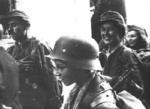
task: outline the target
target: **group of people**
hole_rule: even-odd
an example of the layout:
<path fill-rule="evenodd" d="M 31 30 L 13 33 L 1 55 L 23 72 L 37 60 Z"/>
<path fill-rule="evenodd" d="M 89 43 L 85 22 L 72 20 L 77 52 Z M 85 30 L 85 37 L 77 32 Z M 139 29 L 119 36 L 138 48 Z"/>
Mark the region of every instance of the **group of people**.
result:
<path fill-rule="evenodd" d="M 113 11 L 107 11 L 101 15 L 101 19 L 97 22 L 97 26 L 99 27 L 100 34 L 102 39 L 101 40 L 99 44 L 100 55 L 99 56 L 100 61 L 103 67 L 103 76 L 104 74 L 106 79 L 115 90 L 118 93 L 124 90 L 128 91 L 129 93 L 142 100 L 147 106 L 150 105 L 149 84 L 148 86 L 149 80 L 148 81 L 149 75 L 149 66 L 150 52 L 149 43 L 147 39 L 148 35 L 145 29 L 136 25 L 127 25 L 124 21 L 124 19 L 120 13 Z M 140 65 L 144 66 L 145 67 L 141 67 Z"/>
<path fill-rule="evenodd" d="M 76 83 L 74 87 L 70 92 L 67 101 L 65 101 L 64 109 L 122 109 L 118 102 L 116 95 L 125 91 L 130 95 L 139 99 L 143 97 L 142 102 L 148 104 L 150 96 L 145 95 L 146 99 L 143 96 L 145 93 L 145 85 L 143 81 L 141 70 L 138 65 L 138 60 L 135 54 L 135 51 L 141 57 L 143 62 L 148 62 L 149 48 L 149 44 L 143 36 L 147 37 L 146 31 L 134 25 L 127 26 L 121 14 L 115 11 L 110 11 L 104 12 L 96 23 L 100 33 L 101 40 L 99 44 L 91 37 L 87 38 L 80 36 L 61 36 L 56 42 L 53 49 L 48 44 L 28 35 L 28 30 L 30 27 L 30 22 L 28 16 L 24 12 L 17 10 L 13 10 L 8 15 L 5 20 L 7 23 L 7 29 L 10 36 L 15 40 L 15 44 L 7 49 L 6 52 L 3 48 L 0 52 L 1 63 L 0 66 L 0 98 L 1 108 L 11 107 L 13 109 L 60 109 L 63 103 L 62 88 L 62 81 L 67 86 Z M 136 109 L 142 109 L 137 103 Z M 147 51 L 147 57 L 143 52 Z M 146 109 L 146 107 L 142 107 Z"/>

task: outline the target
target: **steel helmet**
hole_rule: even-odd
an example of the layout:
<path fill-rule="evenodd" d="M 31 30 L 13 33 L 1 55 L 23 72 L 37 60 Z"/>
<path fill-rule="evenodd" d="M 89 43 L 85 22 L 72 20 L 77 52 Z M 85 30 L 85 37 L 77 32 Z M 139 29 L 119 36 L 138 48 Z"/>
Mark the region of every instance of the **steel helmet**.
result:
<path fill-rule="evenodd" d="M 97 42 L 94 39 L 90 38 L 83 38 L 67 36 L 61 36 L 56 42 L 54 46 L 54 48 L 51 54 L 50 55 L 51 58 L 60 60 L 64 61 L 69 65 L 72 67 L 77 68 L 91 70 L 100 70 L 102 69 L 99 61 L 99 50 Z"/>
<path fill-rule="evenodd" d="M 97 26 L 101 26 L 102 24 L 106 22 L 110 22 L 110 21 L 115 23 L 121 30 L 122 28 L 123 33 L 124 31 L 123 36 L 124 36 L 126 32 L 126 26 L 125 21 L 122 15 L 116 11 L 112 11 L 111 10 L 104 12 L 100 17 L 100 21 L 99 19 L 96 23 Z"/>

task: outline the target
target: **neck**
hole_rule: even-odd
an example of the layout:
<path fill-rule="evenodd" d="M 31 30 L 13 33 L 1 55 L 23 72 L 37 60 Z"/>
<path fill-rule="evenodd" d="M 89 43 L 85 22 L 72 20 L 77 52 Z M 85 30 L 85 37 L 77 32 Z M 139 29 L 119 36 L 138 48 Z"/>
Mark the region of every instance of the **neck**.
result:
<path fill-rule="evenodd" d="M 93 74 L 92 74 L 88 72 L 82 72 L 86 74 L 82 76 L 81 75 L 79 80 L 80 81 L 76 82 L 79 87 L 81 88 L 86 82 L 86 80 L 87 82 L 89 78 L 93 77 Z"/>
<path fill-rule="evenodd" d="M 120 42 L 119 42 L 115 44 L 113 44 L 108 46 L 108 51 L 111 53 L 114 49 L 120 45 Z"/>
<path fill-rule="evenodd" d="M 27 33 L 27 32 L 26 30 L 22 37 L 22 38 L 18 41 L 22 44 L 28 40 L 29 39 Z"/>
<path fill-rule="evenodd" d="M 109 53 L 111 53 L 117 45 L 113 46 L 108 46 L 109 50 L 108 48 Z"/>

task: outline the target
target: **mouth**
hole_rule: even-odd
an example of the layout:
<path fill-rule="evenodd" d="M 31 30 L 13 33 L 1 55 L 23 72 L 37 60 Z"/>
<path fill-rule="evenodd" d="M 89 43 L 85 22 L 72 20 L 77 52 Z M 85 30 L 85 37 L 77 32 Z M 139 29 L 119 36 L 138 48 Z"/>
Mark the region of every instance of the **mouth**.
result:
<path fill-rule="evenodd" d="M 54 75 L 59 77 L 61 75 L 57 73 Z"/>
<path fill-rule="evenodd" d="M 128 39 L 128 43 L 133 43 L 135 41 L 129 40 Z"/>
<path fill-rule="evenodd" d="M 104 36 L 103 39 L 103 40 L 108 42 L 109 41 L 112 39 L 108 36 Z"/>
<path fill-rule="evenodd" d="M 109 37 L 104 37 L 104 40 L 109 40 Z"/>
<path fill-rule="evenodd" d="M 132 46 L 134 45 L 134 42 L 129 42 L 129 45 Z"/>
<path fill-rule="evenodd" d="M 107 40 L 111 38 L 107 35 L 104 35 L 103 38 Z"/>

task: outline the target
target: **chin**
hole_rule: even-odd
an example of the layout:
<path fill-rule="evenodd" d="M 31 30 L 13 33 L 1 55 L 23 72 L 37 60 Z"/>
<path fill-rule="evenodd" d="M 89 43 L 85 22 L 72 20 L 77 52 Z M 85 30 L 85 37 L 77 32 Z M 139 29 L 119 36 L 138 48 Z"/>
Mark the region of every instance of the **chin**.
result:
<path fill-rule="evenodd" d="M 63 82 L 65 86 L 69 86 L 73 84 L 74 83 L 69 83 Z"/>
<path fill-rule="evenodd" d="M 134 44 L 129 44 L 129 46 L 133 47 L 134 46 L 136 45 Z"/>

